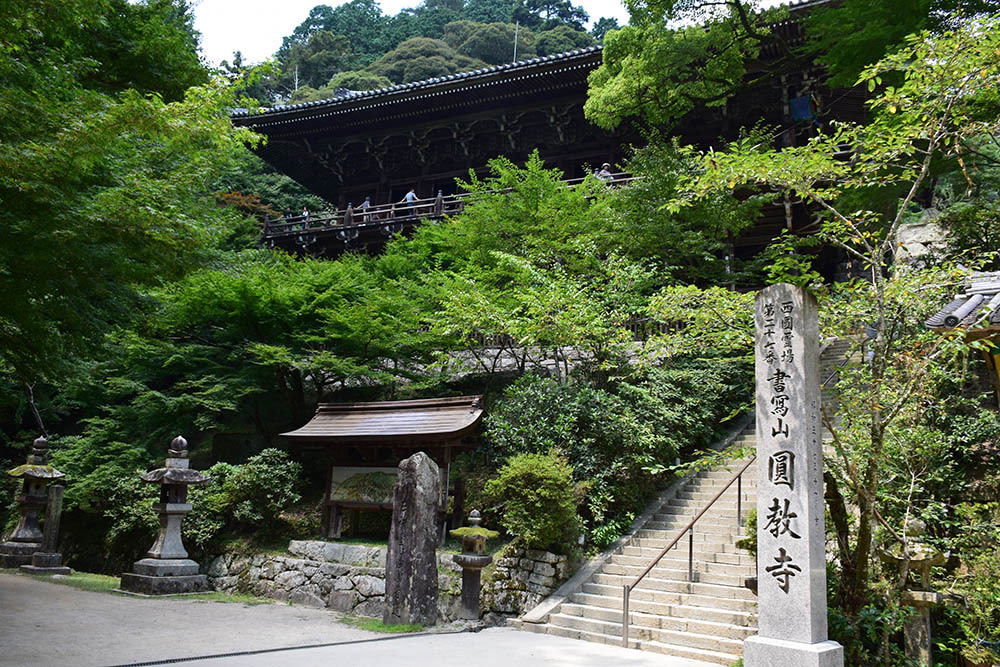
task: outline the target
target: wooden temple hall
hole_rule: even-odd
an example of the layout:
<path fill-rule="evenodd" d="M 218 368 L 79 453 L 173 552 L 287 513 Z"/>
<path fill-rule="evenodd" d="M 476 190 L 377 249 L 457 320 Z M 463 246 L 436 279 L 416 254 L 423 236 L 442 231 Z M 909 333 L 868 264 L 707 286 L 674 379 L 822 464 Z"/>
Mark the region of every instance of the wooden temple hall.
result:
<path fill-rule="evenodd" d="M 454 480 L 453 507 L 450 522 L 447 517 L 451 462 L 458 453 L 474 449 L 483 414 L 482 396 L 414 400 L 353 403 L 320 403 L 312 419 L 302 427 L 283 434 L 296 449 L 317 449 L 325 452 L 328 464 L 323 504 L 322 531 L 327 538 L 341 538 L 344 512 L 353 512 L 352 528 L 357 525 L 357 511 L 391 511 L 393 507 L 393 492 L 398 463 L 419 451 L 427 453 L 440 467 L 442 497 L 440 519 L 442 531 L 450 524 L 458 528 L 464 519 L 464 485 L 461 479 Z"/>
<path fill-rule="evenodd" d="M 394 234 L 408 234 L 421 219 L 439 218 L 459 212 L 463 204 L 454 179 L 467 177 L 470 169 L 484 175 L 489 159 L 502 155 L 521 164 L 535 148 L 549 167 L 558 167 L 568 179 L 580 178 L 607 162 L 615 172 L 626 156 L 627 146 L 643 144 L 641 135 L 629 126 L 609 133 L 587 122 L 583 112 L 589 74 L 602 64 L 602 47 L 594 47 L 369 91 L 349 91 L 332 99 L 278 107 L 259 113 L 237 112 L 231 121 L 267 136 L 267 141 L 255 151 L 266 161 L 336 207 L 336 211 L 312 214 L 308 220 L 266 222 L 263 243 L 295 253 L 334 257 L 347 250 L 378 252 Z M 722 107 L 696 110 L 672 131 L 685 142 L 706 147 L 760 121 L 785 129 L 779 140 L 783 145 L 796 145 L 829 119 L 864 120 L 864 93 L 858 90 L 831 90 L 822 85 L 823 75 L 817 67 L 800 65 L 735 97 Z M 736 256 L 750 256 L 760 251 L 782 229 L 807 232 L 814 218 L 798 201 L 786 201 L 765 212 L 759 224 L 734 242 Z M 791 46 L 804 39 L 800 18 L 817 0 L 790 6 L 790 17 L 772 28 Z M 412 187 L 419 200 L 414 207 L 398 204 Z M 775 47 L 762 53 L 761 61 L 775 61 L 782 56 Z M 374 208 L 360 210 L 367 196 Z"/>

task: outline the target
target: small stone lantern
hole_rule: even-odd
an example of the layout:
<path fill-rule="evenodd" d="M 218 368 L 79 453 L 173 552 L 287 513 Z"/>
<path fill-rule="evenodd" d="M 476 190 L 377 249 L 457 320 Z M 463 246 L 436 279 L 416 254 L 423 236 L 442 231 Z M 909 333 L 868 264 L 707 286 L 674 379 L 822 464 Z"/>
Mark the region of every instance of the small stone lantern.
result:
<path fill-rule="evenodd" d="M 492 562 L 493 557 L 486 554 L 486 539 L 497 537 L 499 533 L 480 527 L 481 517 L 479 511 L 474 509 L 470 513 L 468 521 L 470 525 L 450 531 L 451 536 L 462 539 L 462 553 L 453 555 L 453 560 L 463 569 L 460 617 L 469 620 L 478 620 L 480 615 L 481 570 Z"/>
<path fill-rule="evenodd" d="M 206 484 L 210 480 L 208 476 L 189 468 L 187 441 L 179 435 L 170 444 L 164 466 L 141 475 L 143 482 L 161 484 L 159 502 L 153 504 L 153 509 L 158 513 L 160 525 L 158 537 L 144 558 L 133 563 L 134 572 L 122 574 L 121 588 L 126 591 L 151 595 L 187 593 L 208 590 L 207 577 L 199 573 L 199 564 L 188 558 L 188 554 L 182 543 L 181 527 L 183 518 L 193 507 L 187 503 L 187 486 Z"/>
<path fill-rule="evenodd" d="M 47 464 L 48 456 L 48 443 L 44 437 L 39 437 L 34 442 L 26 463 L 6 472 L 10 476 L 23 478 L 22 492 L 17 497 L 20 514 L 19 522 L 7 541 L 0 545 L 0 566 L 8 569 L 31 563 L 33 554 L 41 549 L 44 535 L 39 523 L 39 514 L 46 509 L 47 499 L 47 486 L 51 481 L 62 478 L 64 474 Z"/>
<path fill-rule="evenodd" d="M 931 636 L 930 609 L 943 601 L 943 595 L 930 590 L 930 567 L 943 565 L 948 559 L 948 555 L 923 542 L 920 538 L 926 530 L 925 522 L 915 519 L 911 519 L 906 522 L 905 533 L 908 538 L 907 550 L 908 558 L 904 557 L 901 547 L 897 544 L 888 550 L 879 549 L 878 553 L 882 561 L 901 567 L 907 560 L 909 571 L 919 576 L 919 585 L 922 590 L 904 590 L 901 594 L 901 602 L 916 609 L 917 613 L 907 621 L 904 630 L 905 655 L 924 667 L 928 667 L 933 664 L 931 652 L 932 647 Z"/>

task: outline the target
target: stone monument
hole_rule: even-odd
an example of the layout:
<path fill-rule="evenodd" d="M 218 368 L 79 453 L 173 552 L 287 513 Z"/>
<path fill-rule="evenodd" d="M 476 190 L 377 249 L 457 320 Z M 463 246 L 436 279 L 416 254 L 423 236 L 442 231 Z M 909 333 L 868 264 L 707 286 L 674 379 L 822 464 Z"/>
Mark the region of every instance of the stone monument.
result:
<path fill-rule="evenodd" d="M 393 496 L 393 512 L 386 561 L 386 584 L 383 620 L 384 624 L 409 624 L 434 625 L 437 619 L 438 577 L 436 553 L 438 538 L 440 483 L 439 467 L 425 452 L 418 452 L 399 463 Z"/>
<path fill-rule="evenodd" d="M 757 295 L 755 303 L 755 355 L 758 491 L 757 510 L 758 572 L 758 634 L 744 641 L 744 660 L 746 667 L 843 667 L 843 647 L 827 638 L 827 616 L 824 506 L 817 304 L 806 290 L 785 283 L 769 286 Z"/>
<path fill-rule="evenodd" d="M 0 545 L 0 567 L 14 568 L 31 563 L 33 554 L 42 548 L 43 533 L 39 523 L 39 513 L 45 509 L 47 502 L 46 486 L 53 480 L 61 478 L 65 475 L 48 464 L 48 443 L 44 437 L 39 437 L 34 442 L 25 464 L 7 471 L 9 476 L 23 478 L 22 491 L 17 497 L 20 515 L 19 522 L 6 541 Z"/>
<path fill-rule="evenodd" d="M 160 499 L 153 507 L 159 515 L 160 527 L 158 537 L 144 558 L 135 562 L 132 573 L 123 573 L 121 580 L 121 588 L 126 591 L 151 595 L 156 595 L 200 592 L 208 589 L 207 577 L 199 573 L 199 563 L 189 559 L 182 542 L 181 526 L 184 515 L 191 511 L 192 507 L 187 501 L 187 486 L 194 484 L 204 484 L 210 480 L 208 476 L 189 468 L 187 441 L 179 435 L 170 444 L 164 466 L 141 475 L 144 482 L 161 484 Z"/>
<path fill-rule="evenodd" d="M 48 503 L 43 531 L 43 539 L 41 549 L 32 555 L 31 564 L 20 565 L 20 571 L 31 574 L 56 574 L 67 575 L 71 574 L 70 568 L 62 565 L 62 556 L 58 549 L 58 535 L 64 491 L 63 485 L 50 485 L 48 492 Z"/>
<path fill-rule="evenodd" d="M 492 562 L 493 557 L 486 554 L 486 539 L 498 537 L 499 533 L 479 526 L 482 518 L 478 510 L 473 509 L 468 518 L 469 526 L 450 531 L 451 535 L 462 540 L 462 552 L 452 556 L 455 563 L 462 567 L 461 607 L 459 611 L 459 617 L 466 620 L 478 620 L 480 615 L 481 570 Z"/>

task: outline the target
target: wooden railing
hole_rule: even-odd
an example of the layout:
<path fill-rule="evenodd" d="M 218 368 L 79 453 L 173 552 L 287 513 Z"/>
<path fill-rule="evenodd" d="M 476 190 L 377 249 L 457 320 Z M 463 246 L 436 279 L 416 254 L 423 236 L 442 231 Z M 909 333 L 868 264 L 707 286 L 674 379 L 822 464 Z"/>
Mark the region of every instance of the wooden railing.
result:
<path fill-rule="evenodd" d="M 384 225 L 401 225 L 406 222 L 422 219 L 438 219 L 459 214 L 464 208 L 471 195 L 467 193 L 443 195 L 440 191 L 436 197 L 404 202 L 355 207 L 350 204 L 345 208 L 313 215 L 292 217 L 273 220 L 266 217 L 263 224 L 263 235 L 264 239 L 300 234 L 305 231 L 318 231 L 336 228 L 355 228 Z M 624 185 L 634 180 L 630 174 L 616 173 L 606 182 L 612 186 Z M 577 178 L 564 181 L 572 188 L 583 182 L 585 178 Z"/>

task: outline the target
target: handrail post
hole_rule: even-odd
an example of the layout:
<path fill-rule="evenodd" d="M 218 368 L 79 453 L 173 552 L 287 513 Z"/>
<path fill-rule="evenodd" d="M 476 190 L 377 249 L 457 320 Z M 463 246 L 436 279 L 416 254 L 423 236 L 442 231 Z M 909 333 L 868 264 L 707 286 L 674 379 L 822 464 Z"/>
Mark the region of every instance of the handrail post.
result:
<path fill-rule="evenodd" d="M 693 524 L 689 530 L 689 543 L 688 566 L 688 571 L 689 583 L 693 583 Z"/>
<path fill-rule="evenodd" d="M 738 534 L 741 526 L 742 491 L 742 471 L 737 478 L 737 501 L 736 524 L 737 532 Z"/>
<path fill-rule="evenodd" d="M 630 587 L 626 583 L 623 587 L 623 647 L 628 648 L 629 644 L 629 607 Z"/>

